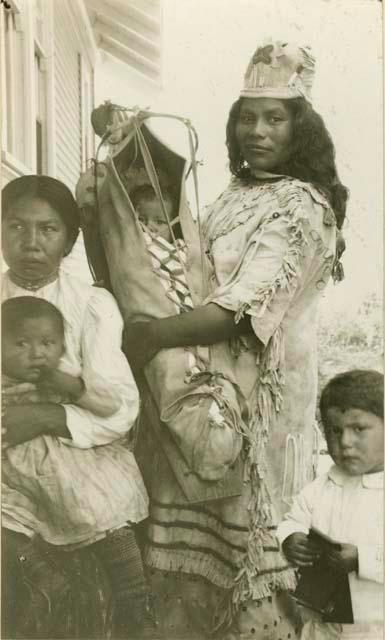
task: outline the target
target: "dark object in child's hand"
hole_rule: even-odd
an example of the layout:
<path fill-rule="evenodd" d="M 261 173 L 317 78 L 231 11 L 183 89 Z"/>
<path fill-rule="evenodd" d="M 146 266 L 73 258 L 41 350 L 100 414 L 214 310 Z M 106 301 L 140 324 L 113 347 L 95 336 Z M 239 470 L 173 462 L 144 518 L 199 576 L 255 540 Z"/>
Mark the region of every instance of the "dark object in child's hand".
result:
<path fill-rule="evenodd" d="M 321 551 L 321 557 L 311 566 L 299 569 L 299 581 L 294 596 L 297 602 L 321 614 L 325 622 L 336 622 L 350 624 L 354 623 L 348 575 L 327 565 L 324 558 L 330 550 L 341 550 L 340 544 L 315 529 L 311 529 L 308 535 L 309 541 L 314 542 Z"/>

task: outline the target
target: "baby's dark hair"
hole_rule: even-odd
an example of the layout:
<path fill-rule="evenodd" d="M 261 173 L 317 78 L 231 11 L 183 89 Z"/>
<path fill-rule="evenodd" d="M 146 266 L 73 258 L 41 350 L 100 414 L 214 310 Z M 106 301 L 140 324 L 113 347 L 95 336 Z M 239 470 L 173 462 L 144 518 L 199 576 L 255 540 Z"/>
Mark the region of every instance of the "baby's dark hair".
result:
<path fill-rule="evenodd" d="M 344 412 L 350 409 L 359 409 L 373 414 L 382 419 L 384 416 L 384 375 L 374 370 L 367 370 L 355 369 L 337 375 L 328 382 L 321 393 L 320 402 L 320 412 L 325 432 L 328 428 L 327 421 L 327 412 L 329 408 L 335 407 Z"/>
<path fill-rule="evenodd" d="M 64 320 L 61 313 L 57 307 L 51 303 L 41 298 L 37 298 L 32 296 L 22 296 L 11 298 L 2 303 L 1 310 L 2 340 L 6 336 L 17 332 L 22 327 L 24 320 L 31 319 L 49 318 L 53 320 L 58 330 L 64 337 Z"/>
<path fill-rule="evenodd" d="M 154 189 L 150 184 L 142 184 L 131 191 L 129 195 L 132 202 L 135 208 L 137 207 L 140 201 L 150 202 L 159 200 Z M 171 203 L 174 210 L 174 199 L 171 190 L 166 187 L 161 187 L 161 191 L 163 200 Z"/>

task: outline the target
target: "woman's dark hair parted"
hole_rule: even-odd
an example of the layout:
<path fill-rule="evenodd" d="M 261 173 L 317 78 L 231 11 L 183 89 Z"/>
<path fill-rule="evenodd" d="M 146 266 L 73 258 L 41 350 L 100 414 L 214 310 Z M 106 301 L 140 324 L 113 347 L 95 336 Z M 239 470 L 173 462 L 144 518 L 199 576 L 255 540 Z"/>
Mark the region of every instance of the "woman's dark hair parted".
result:
<path fill-rule="evenodd" d="M 80 225 L 80 213 L 76 202 L 69 188 L 60 181 L 49 176 L 41 175 L 26 175 L 9 182 L 2 190 L 2 213 L 4 219 L 11 208 L 21 199 L 33 199 L 35 198 L 43 200 L 53 207 L 61 217 L 67 229 L 69 239 L 74 244 L 78 236 Z"/>
<path fill-rule="evenodd" d="M 335 162 L 335 149 L 331 138 L 321 117 L 304 98 L 295 98 L 284 102 L 292 110 L 294 117 L 292 140 L 292 148 L 289 160 L 281 166 L 275 168 L 275 173 L 282 173 L 312 184 L 326 196 L 335 214 L 338 228 L 341 229 L 345 218 L 348 190 L 339 180 Z M 230 170 L 233 175 L 247 182 L 252 179 L 252 174 L 240 151 L 236 135 L 236 125 L 239 117 L 242 101 L 240 97 L 231 107 L 226 127 L 226 144 L 228 151 Z"/>

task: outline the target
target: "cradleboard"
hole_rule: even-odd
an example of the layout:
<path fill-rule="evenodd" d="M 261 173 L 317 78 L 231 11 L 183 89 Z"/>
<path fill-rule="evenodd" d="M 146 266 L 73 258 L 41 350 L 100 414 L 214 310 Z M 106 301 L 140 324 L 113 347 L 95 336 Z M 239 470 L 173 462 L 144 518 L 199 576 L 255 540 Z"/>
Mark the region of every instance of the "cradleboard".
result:
<path fill-rule="evenodd" d="M 147 247 L 145 233 L 130 198 L 131 189 L 144 180 L 152 186 L 167 220 L 161 188 L 170 190 L 178 205 L 176 219 L 167 221 L 176 248 L 176 232 L 184 241 L 185 259 L 180 262 L 194 308 L 202 304 L 210 290 L 211 266 L 205 253 L 199 218 L 195 222 L 187 202 L 185 190 L 186 160 L 163 143 L 147 125 L 148 118 L 158 115 L 134 109 L 127 118 L 104 135 L 110 146 L 107 158 L 81 177 L 77 187 L 77 199 L 82 212 L 82 225 L 87 255 L 95 280 L 110 289 L 117 301 L 128 330 L 130 322 L 176 315 L 175 303 L 167 295 L 153 264 Z M 143 372 L 136 372 L 144 412 L 188 501 L 195 502 L 238 495 L 242 488 L 242 452 L 247 411 L 246 404 L 234 378 L 228 343 L 219 343 L 208 347 L 161 349 L 144 368 Z M 197 192 L 194 136 L 190 122 L 177 117 L 187 126 L 192 160 L 191 166 Z"/>

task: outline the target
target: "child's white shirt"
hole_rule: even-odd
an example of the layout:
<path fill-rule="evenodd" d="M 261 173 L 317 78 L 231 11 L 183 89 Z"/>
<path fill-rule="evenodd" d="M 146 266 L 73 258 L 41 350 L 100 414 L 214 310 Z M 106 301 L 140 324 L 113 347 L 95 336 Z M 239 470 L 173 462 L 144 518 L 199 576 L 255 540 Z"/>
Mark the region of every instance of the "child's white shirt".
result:
<path fill-rule="evenodd" d="M 281 544 L 291 534 L 297 532 L 308 533 L 310 528 L 314 527 L 337 541 L 354 545 L 358 548 L 359 573 L 353 572 L 349 574 L 354 620 L 358 622 L 383 621 L 383 472 L 351 477 L 334 464 L 330 470 L 305 487 L 294 500 L 291 508 L 278 527 L 277 534 Z"/>

